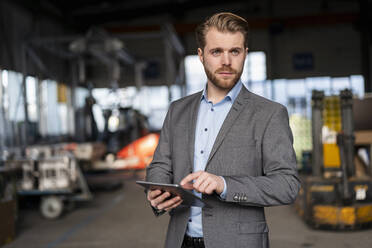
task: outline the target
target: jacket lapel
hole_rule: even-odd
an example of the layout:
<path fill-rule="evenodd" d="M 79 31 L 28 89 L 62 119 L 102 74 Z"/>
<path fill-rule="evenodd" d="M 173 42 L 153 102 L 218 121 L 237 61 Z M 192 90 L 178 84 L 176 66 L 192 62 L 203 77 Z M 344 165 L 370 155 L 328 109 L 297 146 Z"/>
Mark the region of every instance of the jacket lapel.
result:
<path fill-rule="evenodd" d="M 244 86 L 243 86 L 239 94 L 233 104 L 228 114 L 225 119 L 217 136 L 209 156 L 205 170 L 207 170 L 210 161 L 218 149 L 225 137 L 228 132 L 235 122 L 235 121 L 242 111 L 247 103 L 249 99 L 249 92 L 246 90 Z"/>
<path fill-rule="evenodd" d="M 196 96 L 191 105 L 190 115 L 189 120 L 188 131 L 189 139 L 188 137 L 189 142 L 188 147 L 190 163 L 189 162 L 190 172 L 194 171 L 193 170 L 194 162 L 194 156 L 195 138 L 196 126 L 197 118 L 201 100 L 202 92 L 201 92 L 196 95 Z"/>

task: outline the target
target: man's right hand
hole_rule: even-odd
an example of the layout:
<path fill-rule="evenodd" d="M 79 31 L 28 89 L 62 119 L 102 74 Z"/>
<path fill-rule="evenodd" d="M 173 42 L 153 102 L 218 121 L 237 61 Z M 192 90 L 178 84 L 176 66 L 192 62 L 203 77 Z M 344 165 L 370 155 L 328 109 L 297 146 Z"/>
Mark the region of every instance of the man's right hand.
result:
<path fill-rule="evenodd" d="M 171 198 L 168 197 L 171 197 L 171 193 L 167 192 L 164 192 L 160 190 L 149 190 L 147 194 L 147 198 L 150 202 L 153 207 L 158 209 L 168 211 L 179 206 L 182 202 L 182 200 L 180 196 L 176 196 Z"/>

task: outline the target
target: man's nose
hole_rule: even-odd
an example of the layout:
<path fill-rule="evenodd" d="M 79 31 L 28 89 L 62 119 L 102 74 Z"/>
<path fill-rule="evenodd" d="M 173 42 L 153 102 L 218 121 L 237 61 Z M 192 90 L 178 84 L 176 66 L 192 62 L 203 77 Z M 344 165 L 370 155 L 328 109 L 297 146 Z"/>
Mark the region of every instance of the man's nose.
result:
<path fill-rule="evenodd" d="M 228 52 L 224 52 L 222 58 L 222 65 L 226 66 L 230 66 L 231 64 L 231 60 L 230 56 Z"/>

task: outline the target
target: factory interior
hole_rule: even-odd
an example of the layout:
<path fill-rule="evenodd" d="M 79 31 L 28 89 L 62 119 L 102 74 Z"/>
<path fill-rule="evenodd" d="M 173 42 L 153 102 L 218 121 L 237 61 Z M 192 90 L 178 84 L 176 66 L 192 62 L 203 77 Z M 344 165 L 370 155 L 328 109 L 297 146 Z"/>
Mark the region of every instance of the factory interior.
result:
<path fill-rule="evenodd" d="M 172 102 L 204 89 L 207 79 L 197 53 L 195 28 L 208 17 L 218 12 L 231 12 L 247 19 L 250 29 L 248 43 L 249 51 L 245 61 L 241 81 L 249 91 L 287 107 L 301 188 L 294 204 L 264 208 L 269 230 L 270 248 L 301 248 L 372 247 L 372 0 L 233 0 L 229 1 L 211 0 L 81 0 L 69 1 L 47 0 L 0 0 L 0 248 L 51 248 L 126 247 L 130 248 L 163 247 L 170 215 L 155 216 L 141 186 L 136 181 L 145 179 L 147 167 L 152 161 L 166 114 Z"/>

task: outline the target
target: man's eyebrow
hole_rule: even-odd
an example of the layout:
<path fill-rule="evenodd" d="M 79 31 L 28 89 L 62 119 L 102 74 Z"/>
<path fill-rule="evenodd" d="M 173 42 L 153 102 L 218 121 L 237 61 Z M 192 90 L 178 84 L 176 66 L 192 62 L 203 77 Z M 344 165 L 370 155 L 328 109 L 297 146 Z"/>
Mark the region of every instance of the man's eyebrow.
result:
<path fill-rule="evenodd" d="M 217 47 L 209 49 L 209 51 L 224 50 L 220 47 Z"/>
<path fill-rule="evenodd" d="M 243 49 L 240 47 L 234 47 L 230 49 L 230 51 L 233 50 L 237 50 L 241 51 Z"/>
<path fill-rule="evenodd" d="M 216 48 L 212 48 L 207 51 L 211 51 L 209 52 L 213 51 L 217 51 L 220 50 L 222 51 L 225 50 L 221 47 L 214 47 Z M 240 47 L 233 47 L 228 50 L 230 51 L 235 50 L 239 50 L 240 51 L 244 49 Z"/>

